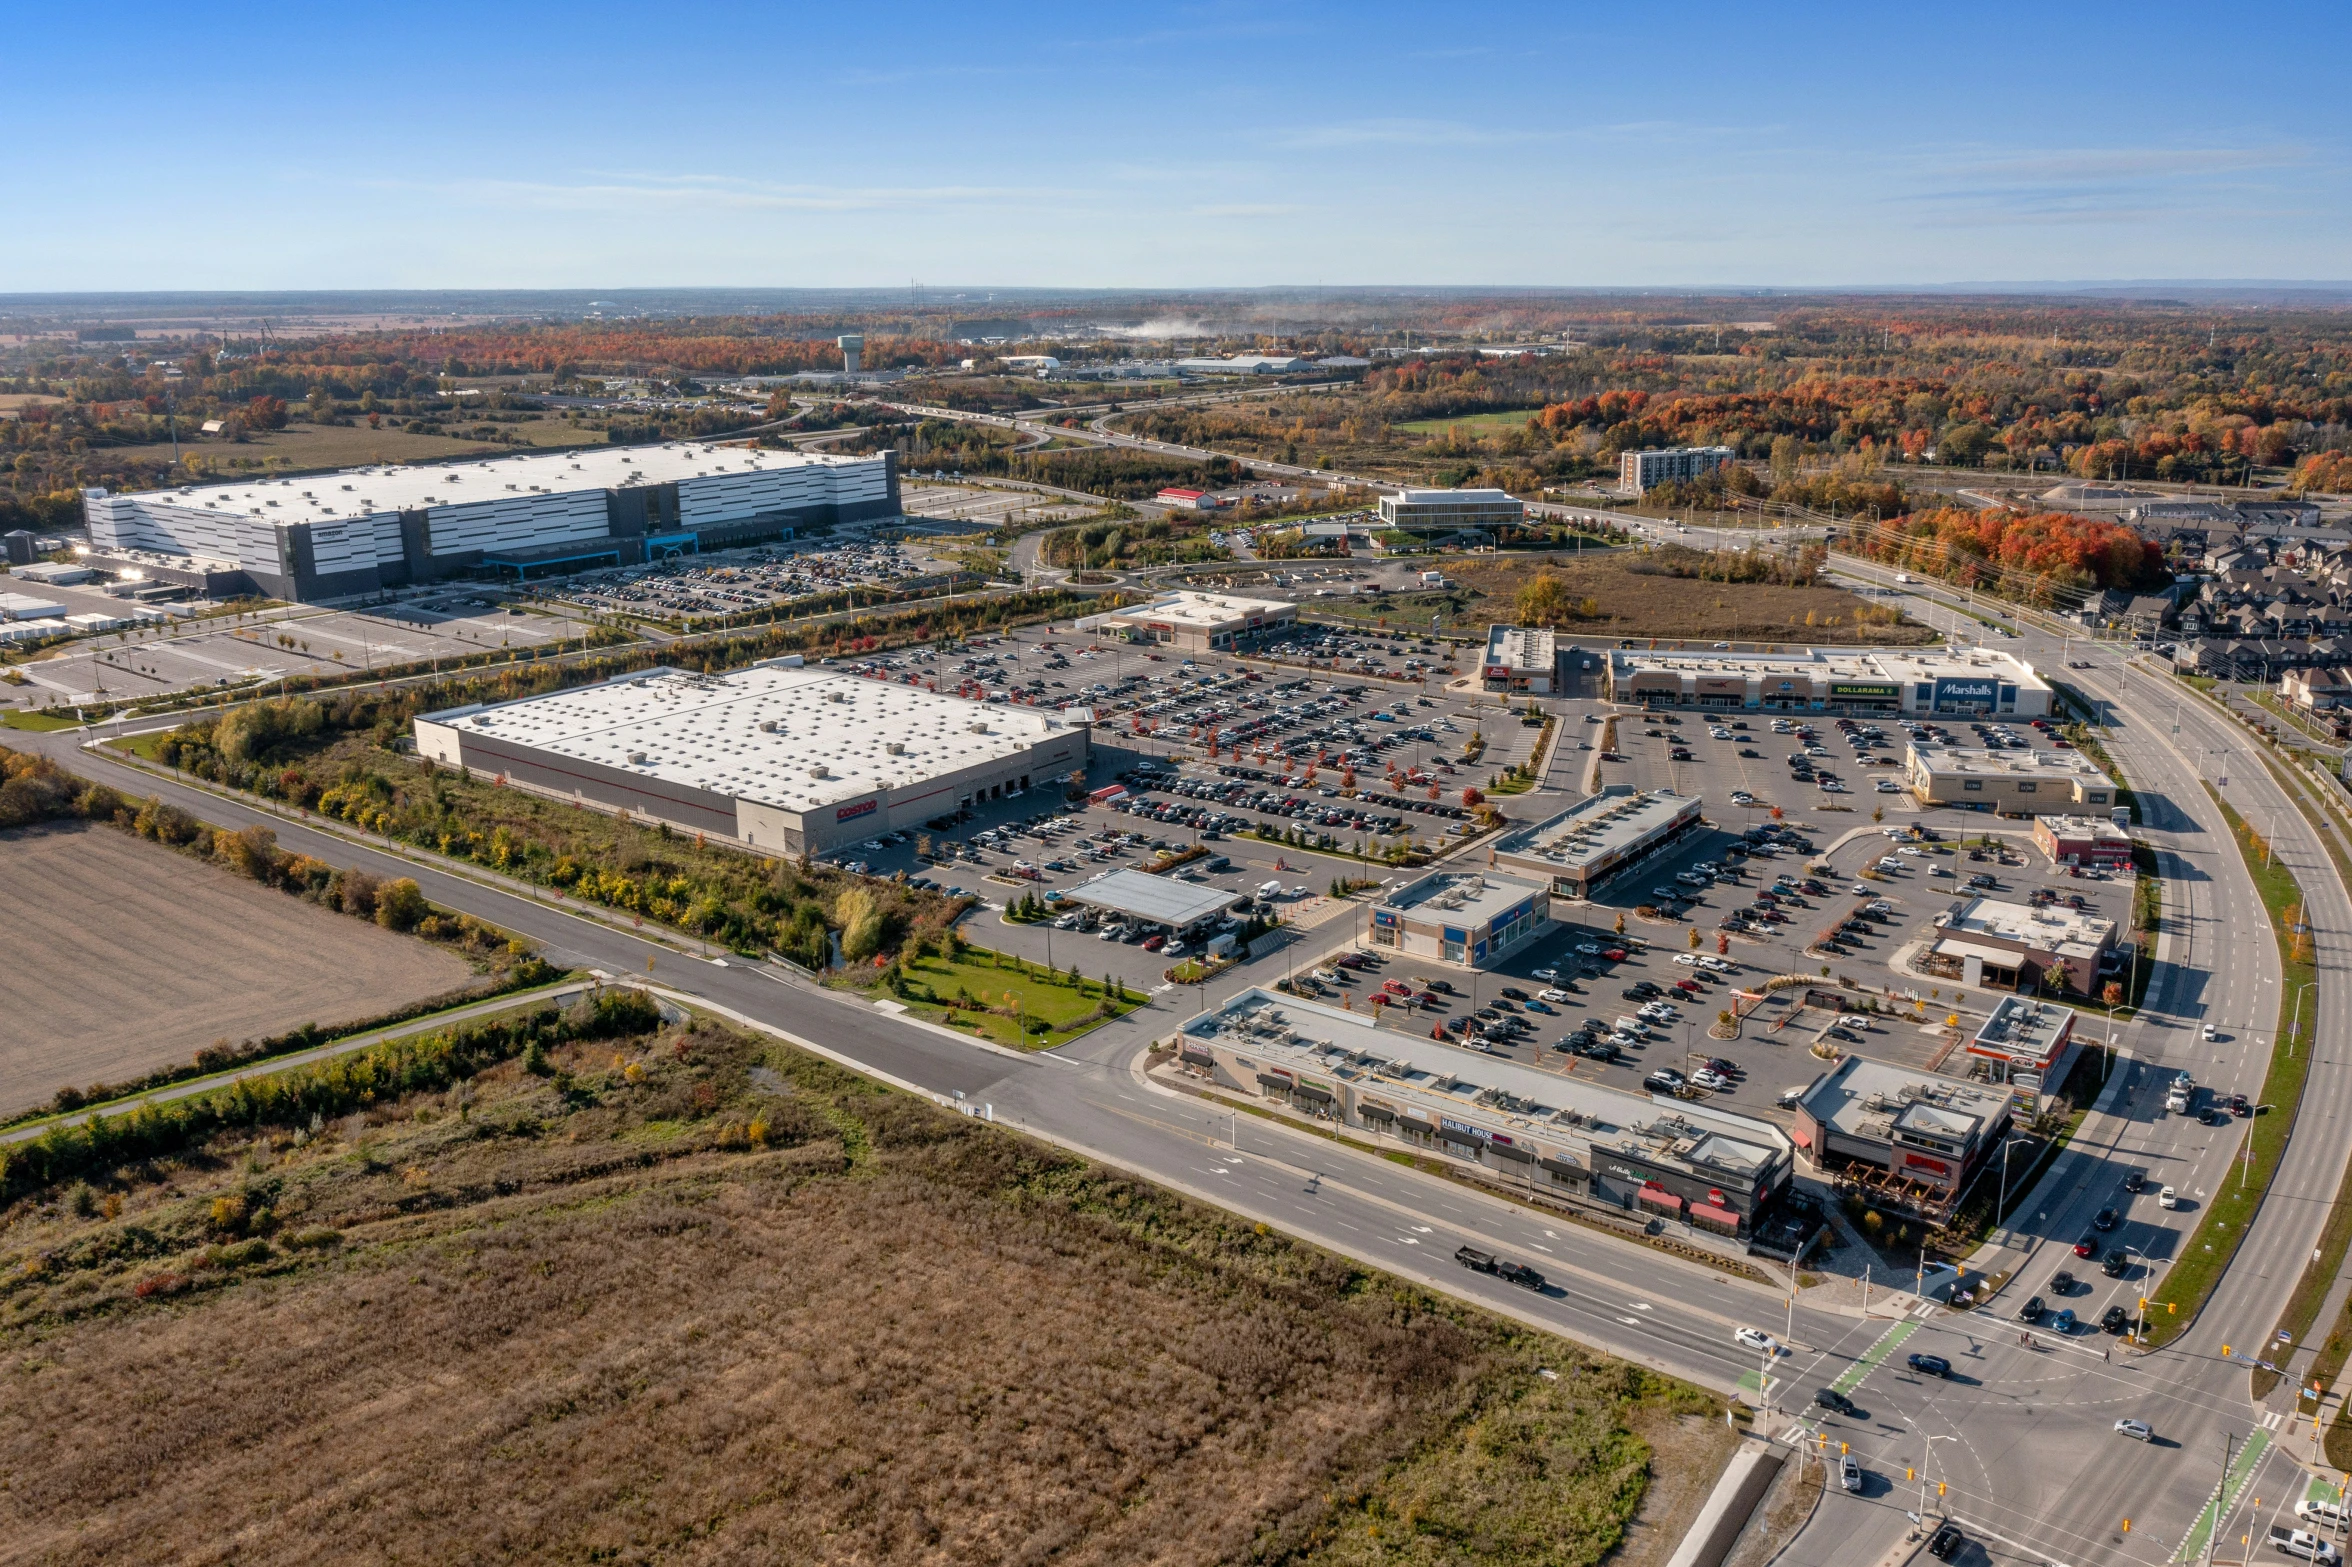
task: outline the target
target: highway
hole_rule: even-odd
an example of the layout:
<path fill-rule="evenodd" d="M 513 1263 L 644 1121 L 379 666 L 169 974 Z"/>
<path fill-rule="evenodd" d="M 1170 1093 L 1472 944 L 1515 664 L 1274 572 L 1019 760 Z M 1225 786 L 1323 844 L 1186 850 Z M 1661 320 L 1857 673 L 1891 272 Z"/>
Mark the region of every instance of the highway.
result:
<path fill-rule="evenodd" d="M 996 1118 L 1349 1256 L 1481 1301 L 1536 1325 L 1722 1390 L 1755 1384 L 1759 1358 L 1732 1343 L 1733 1327 L 1762 1326 L 1796 1347 L 1772 1372 L 1776 1431 L 1834 1381 L 1860 1412 L 1825 1416 L 1818 1429 L 1853 1448 L 1875 1477 L 1861 1497 L 1832 1492 L 1789 1554 L 1791 1563 L 1867 1567 L 1908 1528 L 1908 1467 L 1949 1485 L 1938 1506 L 2022 1556 L 2063 1563 L 2174 1561 L 2202 1543 L 2194 1524 L 2219 1475 L 2224 1433 L 2253 1444 L 2223 1533 L 2234 1538 L 2303 1494 L 2298 1471 L 2274 1441 L 2284 1404 L 2254 1408 L 2244 1369 L 2220 1359 L 2221 1344 L 2255 1345 L 2267 1334 L 2311 1249 L 2344 1161 L 2343 1118 L 2352 1108 L 2342 970 L 2352 905 L 2302 818 L 2248 755 L 2245 731 L 2120 663 L 2113 649 L 2090 651 L 2094 669 L 2061 669 L 2067 640 L 2030 621 L 2010 647 L 2114 705 L 2113 752 L 2143 801 L 2146 835 L 2166 858 L 2166 919 L 2147 1011 L 2118 1036 L 2129 1058 L 2075 1144 L 1986 1259 L 2020 1275 L 1986 1310 L 1956 1313 L 1894 1297 L 1874 1316 L 1824 1306 L 1393 1164 L 1257 1118 L 1233 1116 L 1143 1081 L 1141 1052 L 1198 1005 L 1181 990 L 1051 1056 L 1014 1057 L 891 1015 L 764 965 L 708 961 L 505 885 L 259 810 L 184 782 L 163 781 L 80 747 L 77 733 L 8 737 L 133 794 L 157 793 L 222 826 L 267 821 L 285 847 L 384 874 L 412 874 L 436 904 L 473 913 L 538 942 L 557 963 L 641 978 L 919 1090 L 985 1107 Z M 2220 1090 L 2257 1088 L 2278 1008 L 2278 965 L 2253 888 L 2199 781 L 2227 752 L 2229 799 L 2273 836 L 2308 893 L 2325 981 L 2310 1000 L 2322 1049 L 2278 1187 L 2203 1317 L 2176 1345 L 2146 1357 L 2118 1353 L 2104 1336 L 2020 1345 L 2014 1306 L 2072 1258 L 2065 1249 L 2133 1164 L 2190 1194 L 2225 1181 L 2241 1127 L 2209 1128 L 2161 1113 L 2162 1081 L 2181 1065 Z M 2156 1265 L 2155 1289 L 2197 1213 L 2157 1214 L 2152 1194 L 2134 1203 L 2118 1236 Z M 1464 1241 L 1533 1261 L 1553 1286 L 1538 1296 L 1453 1267 L 1450 1255 Z M 2069 1302 L 2086 1317 L 2149 1286 L 2085 1269 L 2096 1289 Z M 1949 1357 L 1958 1373 L 1950 1382 L 1911 1374 L 1902 1357 L 1922 1351 Z M 1967 630 L 1923 584 L 1911 587 L 1913 612 Z M 2150 1421 L 2160 1440 L 2144 1446 L 2109 1431 L 2122 1415 Z M 1893 592 L 1892 574 L 1840 558 L 1838 571 Z M 1223 977 L 1210 1000 L 1253 982 L 1273 958 Z M 2210 1019 L 2222 1037 L 2207 1045 L 2197 1032 Z"/>

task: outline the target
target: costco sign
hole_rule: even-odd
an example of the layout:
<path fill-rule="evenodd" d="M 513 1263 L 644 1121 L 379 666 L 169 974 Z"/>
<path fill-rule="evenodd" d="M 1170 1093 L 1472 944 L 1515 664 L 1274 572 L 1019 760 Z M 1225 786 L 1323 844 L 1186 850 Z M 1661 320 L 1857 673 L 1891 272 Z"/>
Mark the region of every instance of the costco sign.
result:
<path fill-rule="evenodd" d="M 874 813 L 878 808 L 878 799 L 870 798 L 862 802 L 837 808 L 836 815 L 836 822 L 846 822 Z"/>

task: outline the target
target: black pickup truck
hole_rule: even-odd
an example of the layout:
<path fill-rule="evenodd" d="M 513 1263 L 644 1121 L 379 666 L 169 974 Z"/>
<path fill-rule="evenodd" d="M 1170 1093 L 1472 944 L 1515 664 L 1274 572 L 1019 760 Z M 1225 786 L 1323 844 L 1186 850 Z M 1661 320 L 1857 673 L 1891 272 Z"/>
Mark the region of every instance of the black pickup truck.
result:
<path fill-rule="evenodd" d="M 1490 1253 L 1465 1245 L 1456 1250 L 1455 1260 L 1464 1267 L 1499 1277 L 1505 1281 L 1540 1293 L 1546 1288 L 1546 1280 L 1540 1272 L 1526 1265 L 1499 1258 Z"/>

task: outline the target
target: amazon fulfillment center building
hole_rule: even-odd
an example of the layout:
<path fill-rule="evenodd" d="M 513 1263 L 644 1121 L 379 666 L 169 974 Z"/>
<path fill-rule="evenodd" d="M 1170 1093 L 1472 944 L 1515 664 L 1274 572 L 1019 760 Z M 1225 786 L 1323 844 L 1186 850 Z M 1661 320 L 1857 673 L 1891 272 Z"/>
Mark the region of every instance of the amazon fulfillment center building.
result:
<path fill-rule="evenodd" d="M 485 461 L 365 468 L 311 476 L 236 481 L 129 494 L 84 490 L 94 567 L 190 587 L 217 597 L 251 592 L 302 603 L 347 597 L 458 575 L 507 572 L 520 579 L 603 565 L 626 565 L 791 536 L 798 527 L 897 516 L 901 511 L 894 453 L 855 457 L 763 451 L 748 447 L 679 442 L 498 457 Z"/>
<path fill-rule="evenodd" d="M 1088 729 L 1054 714 L 986 704 L 791 661 L 778 661 L 719 676 L 661 669 L 515 702 L 455 708 L 418 717 L 414 725 L 419 754 L 547 794 L 723 837 L 772 855 L 822 854 L 887 831 L 921 824 L 970 804 L 1046 786 L 1088 765 Z"/>

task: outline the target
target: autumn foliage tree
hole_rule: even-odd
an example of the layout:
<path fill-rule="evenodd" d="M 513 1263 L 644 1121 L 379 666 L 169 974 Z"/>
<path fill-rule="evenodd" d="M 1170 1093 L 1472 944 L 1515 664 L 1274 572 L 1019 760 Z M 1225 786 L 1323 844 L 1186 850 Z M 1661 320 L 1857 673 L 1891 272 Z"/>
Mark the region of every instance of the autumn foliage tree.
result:
<path fill-rule="evenodd" d="M 2151 589 L 2169 580 L 2159 546 L 2122 524 L 2061 512 L 2021 514 L 1998 509 L 1941 508 L 1900 517 L 1875 528 L 1859 530 L 1853 544 L 1859 553 L 1917 573 L 2044 603 L 2058 590 Z"/>

